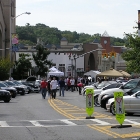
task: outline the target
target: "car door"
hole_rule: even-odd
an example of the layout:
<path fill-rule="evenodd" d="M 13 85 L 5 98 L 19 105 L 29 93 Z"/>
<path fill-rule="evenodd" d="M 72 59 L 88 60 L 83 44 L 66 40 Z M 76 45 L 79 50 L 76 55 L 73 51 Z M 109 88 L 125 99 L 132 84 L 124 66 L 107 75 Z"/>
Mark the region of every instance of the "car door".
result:
<path fill-rule="evenodd" d="M 140 112 L 140 92 L 138 92 L 134 95 L 132 95 L 130 99 L 131 99 L 130 104 L 131 111 L 132 110 L 135 112 Z"/>

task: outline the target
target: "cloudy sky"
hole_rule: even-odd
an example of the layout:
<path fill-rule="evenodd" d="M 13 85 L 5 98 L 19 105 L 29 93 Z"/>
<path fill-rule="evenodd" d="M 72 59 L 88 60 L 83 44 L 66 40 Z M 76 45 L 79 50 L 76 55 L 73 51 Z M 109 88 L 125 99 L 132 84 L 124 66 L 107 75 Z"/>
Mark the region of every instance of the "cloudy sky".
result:
<path fill-rule="evenodd" d="M 124 32 L 128 33 L 132 33 L 135 31 L 132 26 L 136 26 L 136 23 L 138 19 L 138 10 L 140 10 L 140 1 L 138 0 L 17 0 L 16 9 L 16 15 L 18 15 L 24 12 L 31 12 L 31 15 L 23 15 L 17 18 L 16 20 L 16 24 L 20 26 L 24 26 L 26 23 L 30 23 L 32 25 L 36 25 L 34 24 L 41 23 L 46 24 L 46 25 L 51 27 L 55 27 L 62 31 L 67 30 L 72 31 L 76 31 L 79 33 L 87 33 L 92 35 L 96 33 L 98 33 L 102 34 L 106 30 L 110 36 L 118 37 L 123 38 Z"/>

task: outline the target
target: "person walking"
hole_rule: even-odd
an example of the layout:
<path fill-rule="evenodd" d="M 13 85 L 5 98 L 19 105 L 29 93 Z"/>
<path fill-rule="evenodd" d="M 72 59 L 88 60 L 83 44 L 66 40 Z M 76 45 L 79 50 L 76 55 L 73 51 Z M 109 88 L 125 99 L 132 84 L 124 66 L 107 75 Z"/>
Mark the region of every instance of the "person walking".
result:
<path fill-rule="evenodd" d="M 41 88 L 42 98 L 44 98 L 45 100 L 46 96 L 47 89 L 48 83 L 46 81 L 46 79 L 44 79 L 41 83 Z"/>
<path fill-rule="evenodd" d="M 48 82 L 48 97 L 49 95 L 51 100 L 51 91 L 50 86 L 51 78 L 49 78 L 47 82 Z"/>
<path fill-rule="evenodd" d="M 65 84 L 65 82 L 63 78 L 60 78 L 59 84 L 60 88 L 59 92 L 59 96 L 61 96 L 61 91 L 62 93 L 63 98 L 64 96 Z"/>
<path fill-rule="evenodd" d="M 77 84 L 77 85 L 79 89 L 79 95 L 82 95 L 81 92 L 83 85 L 84 84 L 80 81 L 81 82 Z"/>
<path fill-rule="evenodd" d="M 71 78 L 69 77 L 67 81 L 67 88 L 68 86 L 67 91 L 70 90 L 71 86 L 71 81 L 70 83 Z"/>
<path fill-rule="evenodd" d="M 56 98 L 56 94 L 57 86 L 58 83 L 55 77 L 53 77 L 53 79 L 50 83 L 50 87 L 51 91 L 52 99 L 55 99 Z"/>
<path fill-rule="evenodd" d="M 74 87 L 75 81 L 73 77 L 72 77 L 70 81 L 71 85 L 71 92 L 75 91 L 74 90 Z"/>

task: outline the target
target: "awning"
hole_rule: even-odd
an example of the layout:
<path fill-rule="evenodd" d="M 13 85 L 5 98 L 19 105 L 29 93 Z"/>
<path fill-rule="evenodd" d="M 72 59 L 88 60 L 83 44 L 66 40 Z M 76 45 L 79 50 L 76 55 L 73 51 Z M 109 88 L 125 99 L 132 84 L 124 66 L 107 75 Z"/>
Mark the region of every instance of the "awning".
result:
<path fill-rule="evenodd" d="M 120 72 L 126 77 L 130 77 L 132 76 L 128 73 L 122 70 L 119 70 L 119 72 Z"/>
<path fill-rule="evenodd" d="M 123 77 L 124 75 L 120 72 L 116 70 L 111 68 L 112 69 L 99 73 L 101 74 L 97 74 L 97 76 L 101 77 L 101 76 L 114 77 Z"/>

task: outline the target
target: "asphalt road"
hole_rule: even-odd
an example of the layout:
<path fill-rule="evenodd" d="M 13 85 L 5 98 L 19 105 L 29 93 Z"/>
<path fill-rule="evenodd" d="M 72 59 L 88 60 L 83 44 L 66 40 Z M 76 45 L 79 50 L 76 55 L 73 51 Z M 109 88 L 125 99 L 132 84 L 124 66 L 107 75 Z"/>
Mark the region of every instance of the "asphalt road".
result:
<path fill-rule="evenodd" d="M 126 128 L 111 128 L 111 126 L 115 126 L 119 124 L 118 123 L 115 118 L 115 117 L 105 110 L 104 110 L 99 107 L 94 107 L 94 111 L 93 115 L 96 119 L 85 119 L 87 115 L 85 111 L 85 98 L 81 95 L 79 95 L 77 91 L 75 92 L 65 92 L 65 97 L 60 97 L 57 91 L 57 99 L 53 100 L 48 97 L 46 99 L 42 99 L 41 94 L 37 93 L 26 94 L 24 97 L 19 95 L 9 103 L 0 102 L 0 140 L 112 140 L 129 139 L 136 138 L 140 137 L 140 116 L 138 115 L 130 116 L 126 116 L 124 124 L 132 125 L 132 127 Z"/>

